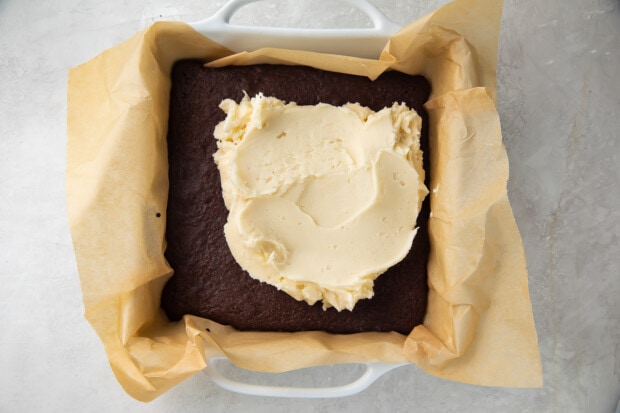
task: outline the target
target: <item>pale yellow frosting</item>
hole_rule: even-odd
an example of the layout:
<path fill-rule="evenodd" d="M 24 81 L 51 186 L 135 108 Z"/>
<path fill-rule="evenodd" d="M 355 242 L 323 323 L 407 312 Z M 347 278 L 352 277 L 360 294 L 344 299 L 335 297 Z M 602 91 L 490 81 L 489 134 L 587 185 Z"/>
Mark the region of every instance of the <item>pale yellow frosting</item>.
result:
<path fill-rule="evenodd" d="M 214 157 L 220 171 L 224 199 L 230 215 L 224 229 L 229 247 L 236 260 L 252 277 L 268 283 L 309 304 L 322 300 L 324 308 L 352 309 L 358 300 L 373 297 L 373 280 L 408 254 L 417 229 L 414 224 L 426 193 L 419 140 L 421 120 L 415 111 L 400 103 L 376 112 L 358 104 L 301 106 L 260 94 L 253 98 L 245 96 L 241 103 L 226 99 L 220 106 L 228 115 L 214 130 L 219 147 Z"/>

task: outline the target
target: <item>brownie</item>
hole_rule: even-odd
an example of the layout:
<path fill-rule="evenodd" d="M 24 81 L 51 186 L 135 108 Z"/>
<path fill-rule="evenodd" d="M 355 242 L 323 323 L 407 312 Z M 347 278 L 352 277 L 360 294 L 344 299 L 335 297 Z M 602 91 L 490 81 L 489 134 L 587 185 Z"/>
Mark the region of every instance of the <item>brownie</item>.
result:
<path fill-rule="evenodd" d="M 166 215 L 166 258 L 175 271 L 162 292 L 161 305 L 171 321 L 179 320 L 184 314 L 192 314 L 243 330 L 291 332 L 317 330 L 343 334 L 370 331 L 395 331 L 406 334 L 422 322 L 426 311 L 428 289 L 427 280 L 429 196 L 424 202 L 417 223 L 419 229 L 410 252 L 403 260 L 376 279 L 373 298 L 360 300 L 352 311 L 323 310 L 321 302 L 311 305 L 293 298 L 272 286 L 254 279 L 237 264 L 228 247 L 223 230 L 228 212 L 223 202 L 219 173 L 212 156 L 217 149 L 214 128 L 226 115 L 218 106 L 222 100 L 229 98 L 240 101 L 245 91 L 250 97 L 259 93 L 302 105 L 312 105 L 322 102 L 336 105 L 357 102 L 377 111 L 396 102 L 404 102 L 419 113 L 423 121 L 421 145 L 425 155 L 425 169 L 428 157 L 428 118 L 423 106 L 430 94 L 430 85 L 424 77 L 388 71 L 374 81 L 364 77 L 324 71 L 307 67 L 278 65 L 233 66 L 214 69 L 204 67 L 200 61 L 179 61 L 173 67 L 168 131 L 169 191 Z"/>

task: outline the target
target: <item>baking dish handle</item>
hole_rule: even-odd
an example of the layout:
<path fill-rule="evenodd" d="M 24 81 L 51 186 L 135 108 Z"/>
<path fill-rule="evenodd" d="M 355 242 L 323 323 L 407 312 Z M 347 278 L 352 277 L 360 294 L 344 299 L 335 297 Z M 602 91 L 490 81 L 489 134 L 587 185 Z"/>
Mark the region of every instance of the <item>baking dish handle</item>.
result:
<path fill-rule="evenodd" d="M 379 10 L 367 0 L 338 0 L 361 10 L 369 17 L 373 24 L 374 28 L 320 29 L 288 28 L 276 27 L 260 27 L 230 24 L 230 19 L 242 6 L 262 0 L 231 0 L 212 16 L 204 20 L 189 24 L 197 31 L 214 41 L 236 52 L 251 51 L 267 47 L 301 50 L 325 53 L 345 55 L 366 58 L 378 58 L 388 39 L 401 28 L 389 19 Z"/>
<path fill-rule="evenodd" d="M 334 398 L 354 395 L 366 389 L 384 374 L 398 367 L 409 364 L 410 363 L 383 363 L 379 362 L 369 363 L 363 363 L 366 368 L 365 372 L 356 380 L 348 384 L 334 387 L 320 387 L 316 388 L 304 387 L 272 386 L 244 383 L 238 382 L 224 376 L 216 367 L 217 362 L 223 360 L 228 360 L 223 356 L 210 357 L 204 371 L 207 376 L 215 383 L 219 386 L 230 391 L 242 394 L 269 397 L 304 398 Z"/>

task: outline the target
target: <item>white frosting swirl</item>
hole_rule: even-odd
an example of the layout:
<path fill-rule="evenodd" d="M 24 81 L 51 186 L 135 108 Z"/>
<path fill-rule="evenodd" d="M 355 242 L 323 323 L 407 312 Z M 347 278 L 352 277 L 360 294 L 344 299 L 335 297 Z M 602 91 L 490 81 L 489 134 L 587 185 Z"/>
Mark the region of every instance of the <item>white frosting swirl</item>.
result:
<path fill-rule="evenodd" d="M 222 101 L 221 107 L 228 117 L 216 127 L 215 134 L 219 148 L 214 157 L 220 171 L 224 198 L 229 214 L 225 232 L 228 244 L 237 262 L 253 277 L 273 285 L 294 297 L 312 304 L 322 299 L 324 308 L 352 309 L 358 300 L 373 297 L 373 280 L 408 254 L 417 229 L 415 224 L 422 201 L 428 192 L 423 182 L 422 153 L 419 146 L 421 118 L 402 103 L 376 112 L 354 103 L 338 107 L 325 104 L 300 106 L 260 94 L 251 99 L 246 95 L 239 104 L 231 100 Z"/>

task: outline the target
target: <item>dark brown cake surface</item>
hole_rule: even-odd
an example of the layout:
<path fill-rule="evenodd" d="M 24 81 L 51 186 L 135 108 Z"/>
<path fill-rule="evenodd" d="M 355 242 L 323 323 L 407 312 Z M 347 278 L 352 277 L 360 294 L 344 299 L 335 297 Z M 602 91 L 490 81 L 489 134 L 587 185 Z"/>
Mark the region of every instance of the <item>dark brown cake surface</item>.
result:
<path fill-rule="evenodd" d="M 336 333 L 352 333 L 366 331 L 396 331 L 406 334 L 423 321 L 427 302 L 427 264 L 429 245 L 426 224 L 429 213 L 429 199 L 425 200 L 417 223 L 419 228 L 410 252 L 404 260 L 384 273 L 375 281 L 373 298 L 360 300 L 352 311 L 322 310 L 322 302 L 312 306 L 298 301 L 272 286 L 253 279 L 236 263 L 225 240 L 223 229 L 228 213 L 223 201 L 219 173 L 212 156 L 217 149 L 214 128 L 226 115 L 218 106 L 223 99 L 230 98 L 240 102 L 244 92 L 251 96 L 259 93 L 302 105 L 312 105 L 322 102 L 336 105 L 357 102 L 377 111 L 396 102 L 403 102 L 418 112 L 423 119 L 422 142 L 426 162 L 428 150 L 428 119 L 422 105 L 428 98 L 431 89 L 425 78 L 388 71 L 375 81 L 360 77 L 296 66 L 263 65 L 206 69 L 198 61 L 180 61 L 173 68 L 168 138 L 169 176 L 170 185 L 166 215 L 166 257 L 175 272 L 162 293 L 161 305 L 170 319 L 176 321 L 186 314 L 198 315 L 241 330 L 284 331 L 319 330 Z"/>

